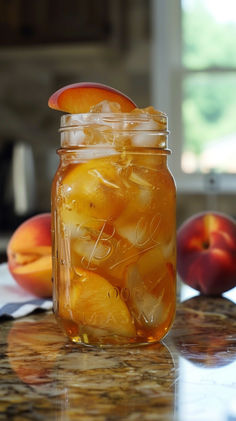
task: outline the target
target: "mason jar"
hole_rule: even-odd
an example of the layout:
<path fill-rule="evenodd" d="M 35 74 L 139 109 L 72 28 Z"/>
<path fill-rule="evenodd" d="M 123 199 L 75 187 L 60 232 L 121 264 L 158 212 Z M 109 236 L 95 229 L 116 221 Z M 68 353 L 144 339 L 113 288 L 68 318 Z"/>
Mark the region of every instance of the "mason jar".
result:
<path fill-rule="evenodd" d="M 60 163 L 53 182 L 52 191 L 53 276 L 53 304 L 55 316 L 67 336 L 75 343 L 94 346 L 125 345 L 131 346 L 148 344 L 160 341 L 169 331 L 175 315 L 176 289 L 176 196 L 175 183 L 167 165 L 167 159 L 170 151 L 167 147 L 167 116 L 160 112 L 144 112 L 139 111 L 132 113 L 98 113 L 62 115 L 60 129 L 61 147 L 58 151 Z"/>

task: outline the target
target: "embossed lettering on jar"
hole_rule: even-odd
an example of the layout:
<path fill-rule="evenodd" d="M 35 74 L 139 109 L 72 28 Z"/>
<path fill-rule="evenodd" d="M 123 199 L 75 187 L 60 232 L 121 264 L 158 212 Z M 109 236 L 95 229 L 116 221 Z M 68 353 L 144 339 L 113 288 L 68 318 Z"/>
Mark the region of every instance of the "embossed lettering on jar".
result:
<path fill-rule="evenodd" d="M 97 346 L 146 344 L 159 341 L 170 330 L 175 314 L 176 278 L 176 267 L 175 184 L 167 165 L 167 157 L 170 152 L 167 148 L 167 116 L 162 113 L 150 114 L 140 113 L 93 114 L 65 115 L 61 121 L 61 148 L 58 152 L 60 157 L 60 164 L 54 179 L 52 192 L 53 235 L 54 239 L 53 254 L 54 312 L 63 329 L 73 342 Z"/>

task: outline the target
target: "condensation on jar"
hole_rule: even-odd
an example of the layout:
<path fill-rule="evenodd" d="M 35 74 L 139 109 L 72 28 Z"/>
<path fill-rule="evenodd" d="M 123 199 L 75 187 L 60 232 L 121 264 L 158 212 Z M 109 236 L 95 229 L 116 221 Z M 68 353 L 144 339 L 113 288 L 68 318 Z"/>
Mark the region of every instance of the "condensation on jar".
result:
<path fill-rule="evenodd" d="M 75 343 L 98 346 L 121 345 L 131 346 L 157 342 L 165 336 L 171 327 L 175 313 L 176 289 L 176 198 L 175 183 L 167 165 L 167 159 L 170 152 L 167 147 L 167 117 L 164 113 L 149 114 L 140 112 L 136 114 L 131 113 L 66 115 L 61 118 L 61 147 L 58 151 L 60 158 L 60 164 L 54 179 L 52 188 L 53 242 L 53 294 L 54 312 L 59 323 L 66 334 Z"/>

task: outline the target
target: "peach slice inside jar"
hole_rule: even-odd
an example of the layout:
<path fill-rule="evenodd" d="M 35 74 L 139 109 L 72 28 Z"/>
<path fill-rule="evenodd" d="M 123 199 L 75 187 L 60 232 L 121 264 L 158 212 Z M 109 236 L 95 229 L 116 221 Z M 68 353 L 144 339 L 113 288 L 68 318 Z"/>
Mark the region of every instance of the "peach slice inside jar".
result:
<path fill-rule="evenodd" d="M 107 330 L 110 334 L 128 337 L 134 337 L 136 333 L 132 319 L 128 309 L 125 303 L 121 298 L 117 290 L 103 277 L 95 273 L 80 268 L 76 268 L 76 274 L 71 283 L 71 288 L 69 293 L 70 309 L 67 317 L 79 325 L 86 327 L 87 326 Z"/>
<path fill-rule="evenodd" d="M 63 181 L 63 188 L 64 204 L 62 214 L 63 222 L 70 222 L 72 213 L 78 213 L 78 219 L 82 213 L 88 218 L 106 220 L 110 220 L 117 217 L 125 203 L 125 194 L 121 178 L 119 176 L 118 156 L 112 156 L 110 157 L 96 159 L 74 166 L 66 175 Z M 75 214 L 73 219 L 76 219 Z"/>
<path fill-rule="evenodd" d="M 136 262 L 141 252 L 133 246 L 126 240 L 116 235 L 115 230 L 110 233 L 107 233 L 104 228 L 104 232 L 84 230 L 84 236 L 76 236 L 72 241 L 71 246 L 72 260 L 75 266 L 82 266 L 87 269 L 97 270 L 96 272 L 109 278 L 110 282 L 114 285 L 121 287 L 124 287 L 125 272 L 127 267 L 132 263 Z"/>
<path fill-rule="evenodd" d="M 162 274 L 162 280 L 158 282 L 158 286 L 151 292 L 148 291 L 145 283 L 139 272 L 137 265 L 131 265 L 127 272 L 126 281 L 126 285 L 130 292 L 130 308 L 137 324 L 141 328 L 148 328 L 153 329 L 157 328 L 165 322 L 169 318 L 173 317 L 173 308 L 175 308 L 175 301 L 174 296 L 169 297 L 169 290 L 173 289 L 172 284 L 170 288 L 170 279 L 166 277 L 165 273 Z"/>

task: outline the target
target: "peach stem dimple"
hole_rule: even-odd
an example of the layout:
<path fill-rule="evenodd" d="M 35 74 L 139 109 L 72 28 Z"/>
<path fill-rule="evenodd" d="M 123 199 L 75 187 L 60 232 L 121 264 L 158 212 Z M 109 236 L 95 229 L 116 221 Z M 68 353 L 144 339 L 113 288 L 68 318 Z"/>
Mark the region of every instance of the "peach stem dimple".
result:
<path fill-rule="evenodd" d="M 205 241 L 202 243 L 203 249 L 207 250 L 205 249 L 208 249 L 210 246 L 210 242 L 209 241 Z"/>

